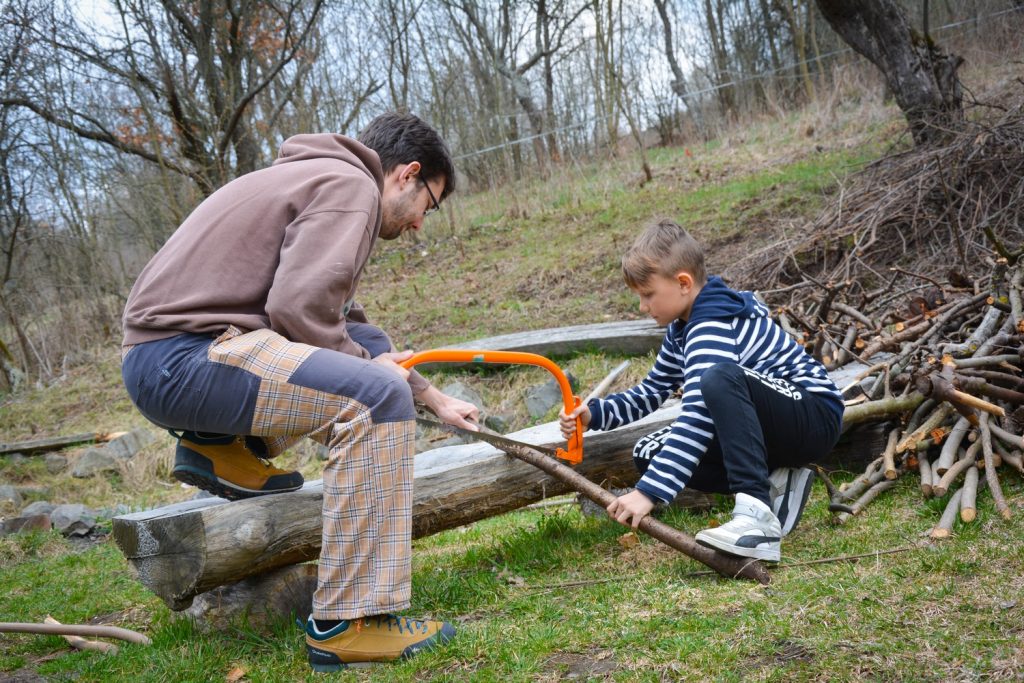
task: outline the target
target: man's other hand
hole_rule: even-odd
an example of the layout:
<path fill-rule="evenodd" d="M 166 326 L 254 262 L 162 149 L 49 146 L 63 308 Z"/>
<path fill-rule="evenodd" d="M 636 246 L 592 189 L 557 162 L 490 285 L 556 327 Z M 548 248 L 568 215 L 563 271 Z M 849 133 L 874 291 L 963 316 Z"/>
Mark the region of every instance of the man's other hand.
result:
<path fill-rule="evenodd" d="M 426 405 L 439 419 L 448 424 L 473 431 L 479 431 L 479 411 L 477 407 L 470 403 L 443 393 L 435 387 L 431 386 L 415 397 Z"/>
<path fill-rule="evenodd" d="M 376 363 L 393 371 L 407 381 L 410 375 L 410 371 L 399 364 L 412 357 L 414 351 L 408 350 L 400 352 L 386 352 L 379 355 L 372 359 L 372 362 Z"/>

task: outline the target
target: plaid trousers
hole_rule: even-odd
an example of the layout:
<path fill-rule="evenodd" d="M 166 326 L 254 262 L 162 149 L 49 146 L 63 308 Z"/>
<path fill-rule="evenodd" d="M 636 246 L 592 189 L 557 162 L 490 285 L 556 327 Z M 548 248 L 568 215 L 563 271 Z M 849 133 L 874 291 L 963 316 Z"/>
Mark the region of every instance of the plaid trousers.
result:
<path fill-rule="evenodd" d="M 411 518 L 415 417 L 410 385 L 389 369 L 356 357 L 291 341 L 268 329 L 247 333 L 231 328 L 217 338 L 188 334 L 135 346 L 124 357 L 122 370 L 130 396 L 143 414 L 154 423 L 168 428 L 262 437 L 272 458 L 306 436 L 330 448 L 323 472 L 323 536 L 312 615 L 319 619 L 349 619 L 402 610 L 409 606 L 411 590 Z"/>

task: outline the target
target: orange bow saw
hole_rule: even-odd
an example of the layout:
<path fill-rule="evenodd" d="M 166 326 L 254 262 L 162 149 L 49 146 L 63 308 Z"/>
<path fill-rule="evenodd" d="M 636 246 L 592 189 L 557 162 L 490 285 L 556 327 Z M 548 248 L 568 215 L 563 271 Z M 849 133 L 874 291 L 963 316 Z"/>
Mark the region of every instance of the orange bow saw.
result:
<path fill-rule="evenodd" d="M 554 376 L 560 387 L 566 414 L 571 413 L 581 402 L 579 397 L 573 395 L 569 382 L 562 370 L 553 362 L 547 358 L 536 354 L 521 352 L 470 350 L 458 350 L 436 349 L 416 353 L 410 358 L 399 365 L 408 369 L 420 363 L 480 363 L 533 365 L 547 369 Z M 576 431 L 567 443 L 567 450 L 556 448 L 556 457 L 565 460 L 571 464 L 579 464 L 583 458 L 582 441 L 582 426 L 581 419 L 576 417 Z"/>

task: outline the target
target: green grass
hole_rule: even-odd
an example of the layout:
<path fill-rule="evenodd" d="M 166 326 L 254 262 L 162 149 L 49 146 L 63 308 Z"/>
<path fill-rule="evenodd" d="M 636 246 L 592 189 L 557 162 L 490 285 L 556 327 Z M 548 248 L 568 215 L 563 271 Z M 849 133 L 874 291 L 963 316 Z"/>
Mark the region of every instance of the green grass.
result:
<path fill-rule="evenodd" d="M 1024 674 L 1024 604 L 1019 604 L 1024 556 L 1020 524 L 1000 521 L 987 498 L 982 500 L 977 523 L 959 526 L 953 539 L 932 543 L 921 538 L 940 513 L 922 504 L 914 484 L 906 481 L 841 528 L 832 525 L 821 485 L 817 486 L 799 529 L 784 543 L 784 564 L 906 547 L 905 552 L 852 561 L 777 568 L 770 587 L 703 574 L 704 567 L 648 538 L 624 547 L 617 539 L 626 530 L 607 520 L 583 517 L 575 506 L 516 512 L 414 542 L 413 614 L 454 620 L 460 633 L 449 646 L 406 662 L 340 675 L 339 680 L 554 681 L 567 674 L 611 680 L 886 680 L 1017 679 Z M 222 681 L 233 668 L 241 667 L 250 681 L 321 680 L 307 670 L 300 631 L 283 619 L 262 633 L 243 625 L 210 634 L 178 619 L 132 579 L 123 559 L 110 541 L 79 550 L 52 536 L 29 542 L 38 548 L 0 570 L 6 590 L 0 597 L 0 613 L 11 619 L 36 622 L 49 613 L 70 624 L 101 615 L 151 636 L 153 646 L 122 644 L 119 656 L 74 652 L 36 663 L 67 648 L 55 637 L 12 635 L 0 642 L 0 669 L 9 672 L 28 666 L 55 680 Z M 729 511 L 721 506 L 704 515 L 671 510 L 665 520 L 691 534 Z M 1018 477 L 1003 482 L 1016 514 L 1023 512 L 1024 490 Z"/>
<path fill-rule="evenodd" d="M 650 539 L 620 544 L 625 528 L 581 515 L 575 506 L 517 511 L 414 542 L 413 605 L 409 614 L 453 620 L 460 634 L 447 648 L 404 662 L 334 677 L 346 681 L 764 680 L 775 681 L 1024 679 L 1024 527 L 1024 484 L 1008 473 L 1002 483 L 1016 518 L 1004 523 L 983 495 L 976 523 L 957 526 L 951 539 L 930 543 L 925 535 L 941 514 L 942 501 L 923 502 L 912 481 L 902 482 L 844 526 L 834 526 L 819 484 L 801 526 L 783 545 L 785 564 L 906 547 L 907 551 L 863 560 L 778 568 L 769 587 L 703 574 L 704 567 Z M 362 278 L 361 298 L 372 319 L 391 332 L 398 345 L 426 348 L 495 334 L 637 316 L 636 302 L 620 281 L 617 260 L 636 232 L 653 217 L 674 216 L 708 244 L 711 270 L 777 237 L 782 226 L 809 222 L 846 174 L 877 155 L 895 131 L 890 116 L 823 131 L 808 140 L 805 119 L 749 127 L 739 136 L 688 147 L 649 150 L 655 180 L 639 186 L 635 157 L 563 167 L 553 179 L 520 181 L 499 191 L 459 197 L 428 225 L 419 241 L 383 244 Z M 244 624 L 210 633 L 180 619 L 137 582 L 112 540 L 76 545 L 54 533 L 0 537 L 0 621 L 41 621 L 49 614 L 66 623 L 104 621 L 147 633 L 152 646 L 121 644 L 118 656 L 73 651 L 58 637 L 6 634 L 0 638 L 0 679 L 28 670 L 57 681 L 223 681 L 236 669 L 249 681 L 325 680 L 309 672 L 300 631 L 283 618 L 264 633 Z M 120 387 L 117 350 L 110 345 L 51 385 L 0 397 L 0 442 L 88 431 L 116 431 L 144 425 Z M 49 474 L 38 457 L 16 464 L 0 458 L 3 482 L 47 489 L 34 498 L 94 505 L 157 506 L 192 495 L 168 477 L 173 440 L 163 434 L 118 475 L 87 480 Z M 437 385 L 460 380 L 480 391 L 489 412 L 513 414 L 516 429 L 529 424 L 522 399 L 524 388 L 548 379 L 541 369 L 434 373 Z M 586 353 L 558 360 L 588 392 L 622 357 Z M 703 514 L 670 511 L 664 520 L 690 534 L 729 514 L 724 505 Z M 320 464 L 309 447 L 298 447 L 280 463 L 319 478 Z M 650 357 L 634 359 L 619 388 L 639 380 L 650 365 Z"/>

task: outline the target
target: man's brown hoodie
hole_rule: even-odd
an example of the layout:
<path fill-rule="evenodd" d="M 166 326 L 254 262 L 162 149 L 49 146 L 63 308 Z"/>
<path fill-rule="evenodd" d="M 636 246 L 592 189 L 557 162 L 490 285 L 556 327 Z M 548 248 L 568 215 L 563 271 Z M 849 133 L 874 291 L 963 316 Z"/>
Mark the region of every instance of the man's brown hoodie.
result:
<path fill-rule="evenodd" d="M 247 331 L 270 328 L 290 340 L 366 358 L 371 355 L 348 336 L 345 320 L 367 321 L 353 299 L 358 281 L 380 230 L 383 171 L 376 153 L 353 139 L 332 134 L 297 135 L 285 141 L 273 165 L 231 181 L 201 203 L 143 269 L 128 298 L 123 320 L 125 346 L 166 338 L 183 332 L 216 335 L 232 325 Z M 414 391 L 427 387 L 426 382 L 416 376 Z"/>

